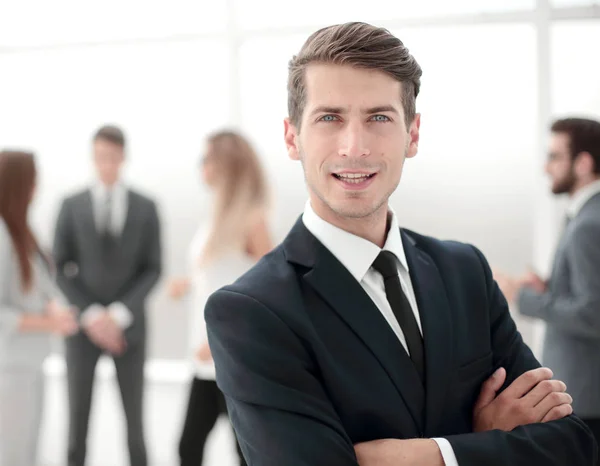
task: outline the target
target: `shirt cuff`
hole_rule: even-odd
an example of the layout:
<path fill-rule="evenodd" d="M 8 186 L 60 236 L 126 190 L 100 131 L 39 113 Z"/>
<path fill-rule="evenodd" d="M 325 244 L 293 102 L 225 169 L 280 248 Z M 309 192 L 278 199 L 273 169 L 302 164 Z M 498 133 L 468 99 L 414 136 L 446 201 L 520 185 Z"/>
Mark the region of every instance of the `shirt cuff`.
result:
<path fill-rule="evenodd" d="M 105 311 L 102 305 L 97 304 L 93 304 L 89 306 L 81 313 L 80 320 L 82 326 L 86 327 L 90 325 L 103 315 Z"/>
<path fill-rule="evenodd" d="M 118 326 L 123 330 L 127 328 L 132 324 L 133 320 L 133 316 L 130 310 L 121 302 L 114 302 L 108 307 L 110 316 L 114 319 Z"/>
<path fill-rule="evenodd" d="M 443 438 L 432 438 L 437 443 L 441 453 L 443 459 L 446 466 L 459 466 L 458 462 L 452 447 L 450 443 L 447 439 Z"/>

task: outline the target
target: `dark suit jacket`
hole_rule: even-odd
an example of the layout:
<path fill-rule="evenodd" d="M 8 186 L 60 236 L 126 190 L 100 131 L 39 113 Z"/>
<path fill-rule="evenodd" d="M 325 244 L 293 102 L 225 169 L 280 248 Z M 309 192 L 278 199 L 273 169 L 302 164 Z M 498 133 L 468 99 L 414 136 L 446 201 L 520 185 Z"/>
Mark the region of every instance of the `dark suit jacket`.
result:
<path fill-rule="evenodd" d="M 550 423 L 522 426 L 511 432 L 494 431 L 472 434 L 472 411 L 482 383 L 501 365 L 508 370 L 507 385 L 523 372 L 540 366 L 518 332 L 482 253 L 471 246 L 453 242 L 444 242 L 402 230 L 402 237 L 423 326 L 426 361 L 426 389 L 419 388 L 420 380 L 405 350 L 375 305 L 353 277 L 299 220 L 285 241 L 234 284 L 212 294 L 205 311 L 211 348 L 216 365 L 218 385 L 226 396 L 230 416 L 245 456 L 250 466 L 357 466 L 353 445 L 359 442 L 388 438 L 447 437 L 461 466 L 480 465 L 593 465 L 598 449 L 589 430 L 574 416 Z"/>
<path fill-rule="evenodd" d="M 54 241 L 54 256 L 57 266 L 57 282 L 63 292 L 72 304 L 82 311 L 92 304 L 97 303 L 105 306 L 117 301 L 121 302 L 133 313 L 133 323 L 125 332 L 125 337 L 130 345 L 142 340 L 145 336 L 145 300 L 161 274 L 161 252 L 159 220 L 154 202 L 138 193 L 128 190 L 128 206 L 126 219 L 120 238 L 107 250 L 104 246 L 95 224 L 91 192 L 86 190 L 66 199 L 63 203 L 58 217 Z"/>

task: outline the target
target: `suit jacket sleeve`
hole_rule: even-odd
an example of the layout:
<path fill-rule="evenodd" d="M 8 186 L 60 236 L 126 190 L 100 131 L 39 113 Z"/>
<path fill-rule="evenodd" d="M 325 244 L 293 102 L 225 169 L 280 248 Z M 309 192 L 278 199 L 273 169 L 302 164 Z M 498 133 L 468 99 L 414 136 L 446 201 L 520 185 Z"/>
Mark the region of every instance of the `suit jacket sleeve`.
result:
<path fill-rule="evenodd" d="M 162 265 L 162 256 L 160 236 L 160 227 L 158 215 L 155 204 L 151 202 L 147 223 L 144 228 L 147 233 L 146 240 L 146 255 L 144 260 L 140 266 L 140 270 L 136 280 L 131 283 L 123 292 L 118 301 L 122 302 L 133 315 L 134 321 L 137 314 L 143 311 L 143 305 L 146 298 L 160 277 Z"/>
<path fill-rule="evenodd" d="M 518 301 L 519 312 L 525 315 L 539 318 L 577 336 L 600 339 L 600 229 L 595 225 L 590 223 L 579 226 L 573 233 L 573 239 L 567 250 L 570 274 L 570 287 L 573 292 L 569 295 L 555 295 L 550 291 L 540 294 L 526 287 L 520 291 Z"/>
<path fill-rule="evenodd" d="M 230 418 L 246 460 L 250 466 L 313 466 L 317 465 L 340 466 L 358 466 L 352 444 L 323 388 L 307 350 L 298 337 L 276 314 L 259 302 L 248 296 L 224 289 L 218 291 L 209 298 L 205 310 L 209 342 L 216 366 L 218 386 L 225 393 Z"/>
<path fill-rule="evenodd" d="M 56 281 L 59 287 L 69 302 L 78 308 L 83 311 L 90 305 L 96 301 L 95 297 L 89 291 L 81 280 L 78 274 L 65 274 L 65 268 L 70 262 L 77 263 L 78 261 L 73 230 L 74 220 L 69 200 L 65 200 L 62 204 L 58 216 L 54 238 L 53 251 L 54 260 L 56 265 Z"/>
<path fill-rule="evenodd" d="M 568 464 L 574 466 L 591 466 L 595 464 L 597 455 L 597 446 L 591 432 L 577 416 L 572 415 L 557 421 L 525 425 L 508 432 L 496 430 L 480 433 L 472 433 L 447 437 L 453 448 L 460 466 L 467 466 L 484 464 L 488 466 L 526 466 L 541 464 L 549 466 L 556 466 Z M 510 315 L 507 303 L 493 279 L 489 266 L 481 253 L 476 251 L 482 264 L 487 286 L 491 327 L 491 334 L 495 367 L 504 367 L 507 371 L 507 378 L 504 389 L 524 372 L 541 366 L 523 341 Z"/>

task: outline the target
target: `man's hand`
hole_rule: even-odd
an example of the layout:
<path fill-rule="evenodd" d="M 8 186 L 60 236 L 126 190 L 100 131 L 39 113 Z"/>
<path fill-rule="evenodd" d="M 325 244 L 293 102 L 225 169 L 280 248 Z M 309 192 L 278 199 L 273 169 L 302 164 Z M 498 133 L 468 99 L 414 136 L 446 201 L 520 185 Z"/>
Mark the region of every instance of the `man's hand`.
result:
<path fill-rule="evenodd" d="M 529 268 L 526 274 L 519 278 L 515 278 L 497 270 L 492 271 L 494 278 L 508 303 L 512 304 L 516 301 L 519 290 L 524 287 L 528 287 L 541 294 L 545 292 L 547 288 L 546 283 L 534 272 Z"/>
<path fill-rule="evenodd" d="M 444 466 L 444 460 L 437 444 L 433 439 L 413 439 L 409 440 L 387 439 L 365 442 L 354 445 L 355 453 L 360 466 Z"/>
<path fill-rule="evenodd" d="M 121 329 L 112 318 L 109 314 L 105 312 L 100 316 L 95 319 L 85 327 L 86 333 L 92 342 L 98 346 L 114 355 L 120 355 L 126 350 L 126 343 Z"/>
<path fill-rule="evenodd" d="M 196 357 L 199 361 L 203 362 L 207 362 L 212 361 L 212 356 L 210 348 L 208 342 L 200 346 L 196 353 Z"/>
<path fill-rule="evenodd" d="M 522 285 L 531 288 L 535 291 L 540 294 L 544 293 L 547 289 L 547 285 L 545 281 L 541 279 L 539 275 L 530 268 L 528 270 L 524 277 L 520 281 Z"/>
<path fill-rule="evenodd" d="M 175 300 L 181 299 L 188 292 L 190 288 L 190 280 L 187 278 L 179 278 L 171 280 L 168 286 L 168 293 L 171 298 Z"/>
<path fill-rule="evenodd" d="M 572 397 L 566 393 L 566 386 L 562 381 L 550 380 L 553 374 L 549 368 L 540 368 L 529 371 L 520 376 L 498 396 L 495 396 L 506 380 L 506 369 L 500 368 L 482 385 L 482 389 L 474 410 L 474 431 L 479 432 L 497 429 L 505 431 L 510 431 L 519 426 L 534 423 L 547 422 L 564 418 L 572 413 Z"/>

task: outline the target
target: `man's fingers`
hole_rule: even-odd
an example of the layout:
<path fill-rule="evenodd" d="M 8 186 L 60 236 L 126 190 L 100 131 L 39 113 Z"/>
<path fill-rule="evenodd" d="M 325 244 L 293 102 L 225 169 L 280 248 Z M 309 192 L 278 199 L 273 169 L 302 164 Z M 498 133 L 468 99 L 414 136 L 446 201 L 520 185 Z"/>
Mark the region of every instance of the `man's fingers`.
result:
<path fill-rule="evenodd" d="M 573 413 L 572 404 L 562 404 L 564 405 L 557 406 L 551 409 L 544 417 L 541 421 L 543 423 L 561 419 L 572 414 Z"/>
<path fill-rule="evenodd" d="M 501 396 L 511 399 L 517 399 L 521 398 L 535 387 L 542 381 L 551 379 L 553 375 L 552 371 L 550 369 L 542 367 L 528 371 L 523 374 L 510 384 L 510 386 L 505 390 Z"/>
<path fill-rule="evenodd" d="M 571 405 L 573 401 L 572 397 L 568 393 L 560 392 L 552 392 L 545 397 L 534 409 L 536 420 L 535 422 L 539 422 L 553 409 L 560 406 L 565 405 Z"/>
<path fill-rule="evenodd" d="M 493 373 L 482 385 L 479 397 L 475 405 L 474 411 L 477 412 L 489 404 L 495 399 L 497 392 L 502 386 L 506 378 L 506 371 L 504 368 L 500 368 Z"/>
<path fill-rule="evenodd" d="M 526 402 L 527 406 L 535 407 L 541 402 L 550 394 L 554 392 L 566 392 L 566 385 L 562 381 L 558 380 L 542 380 L 528 393 L 522 398 Z"/>

